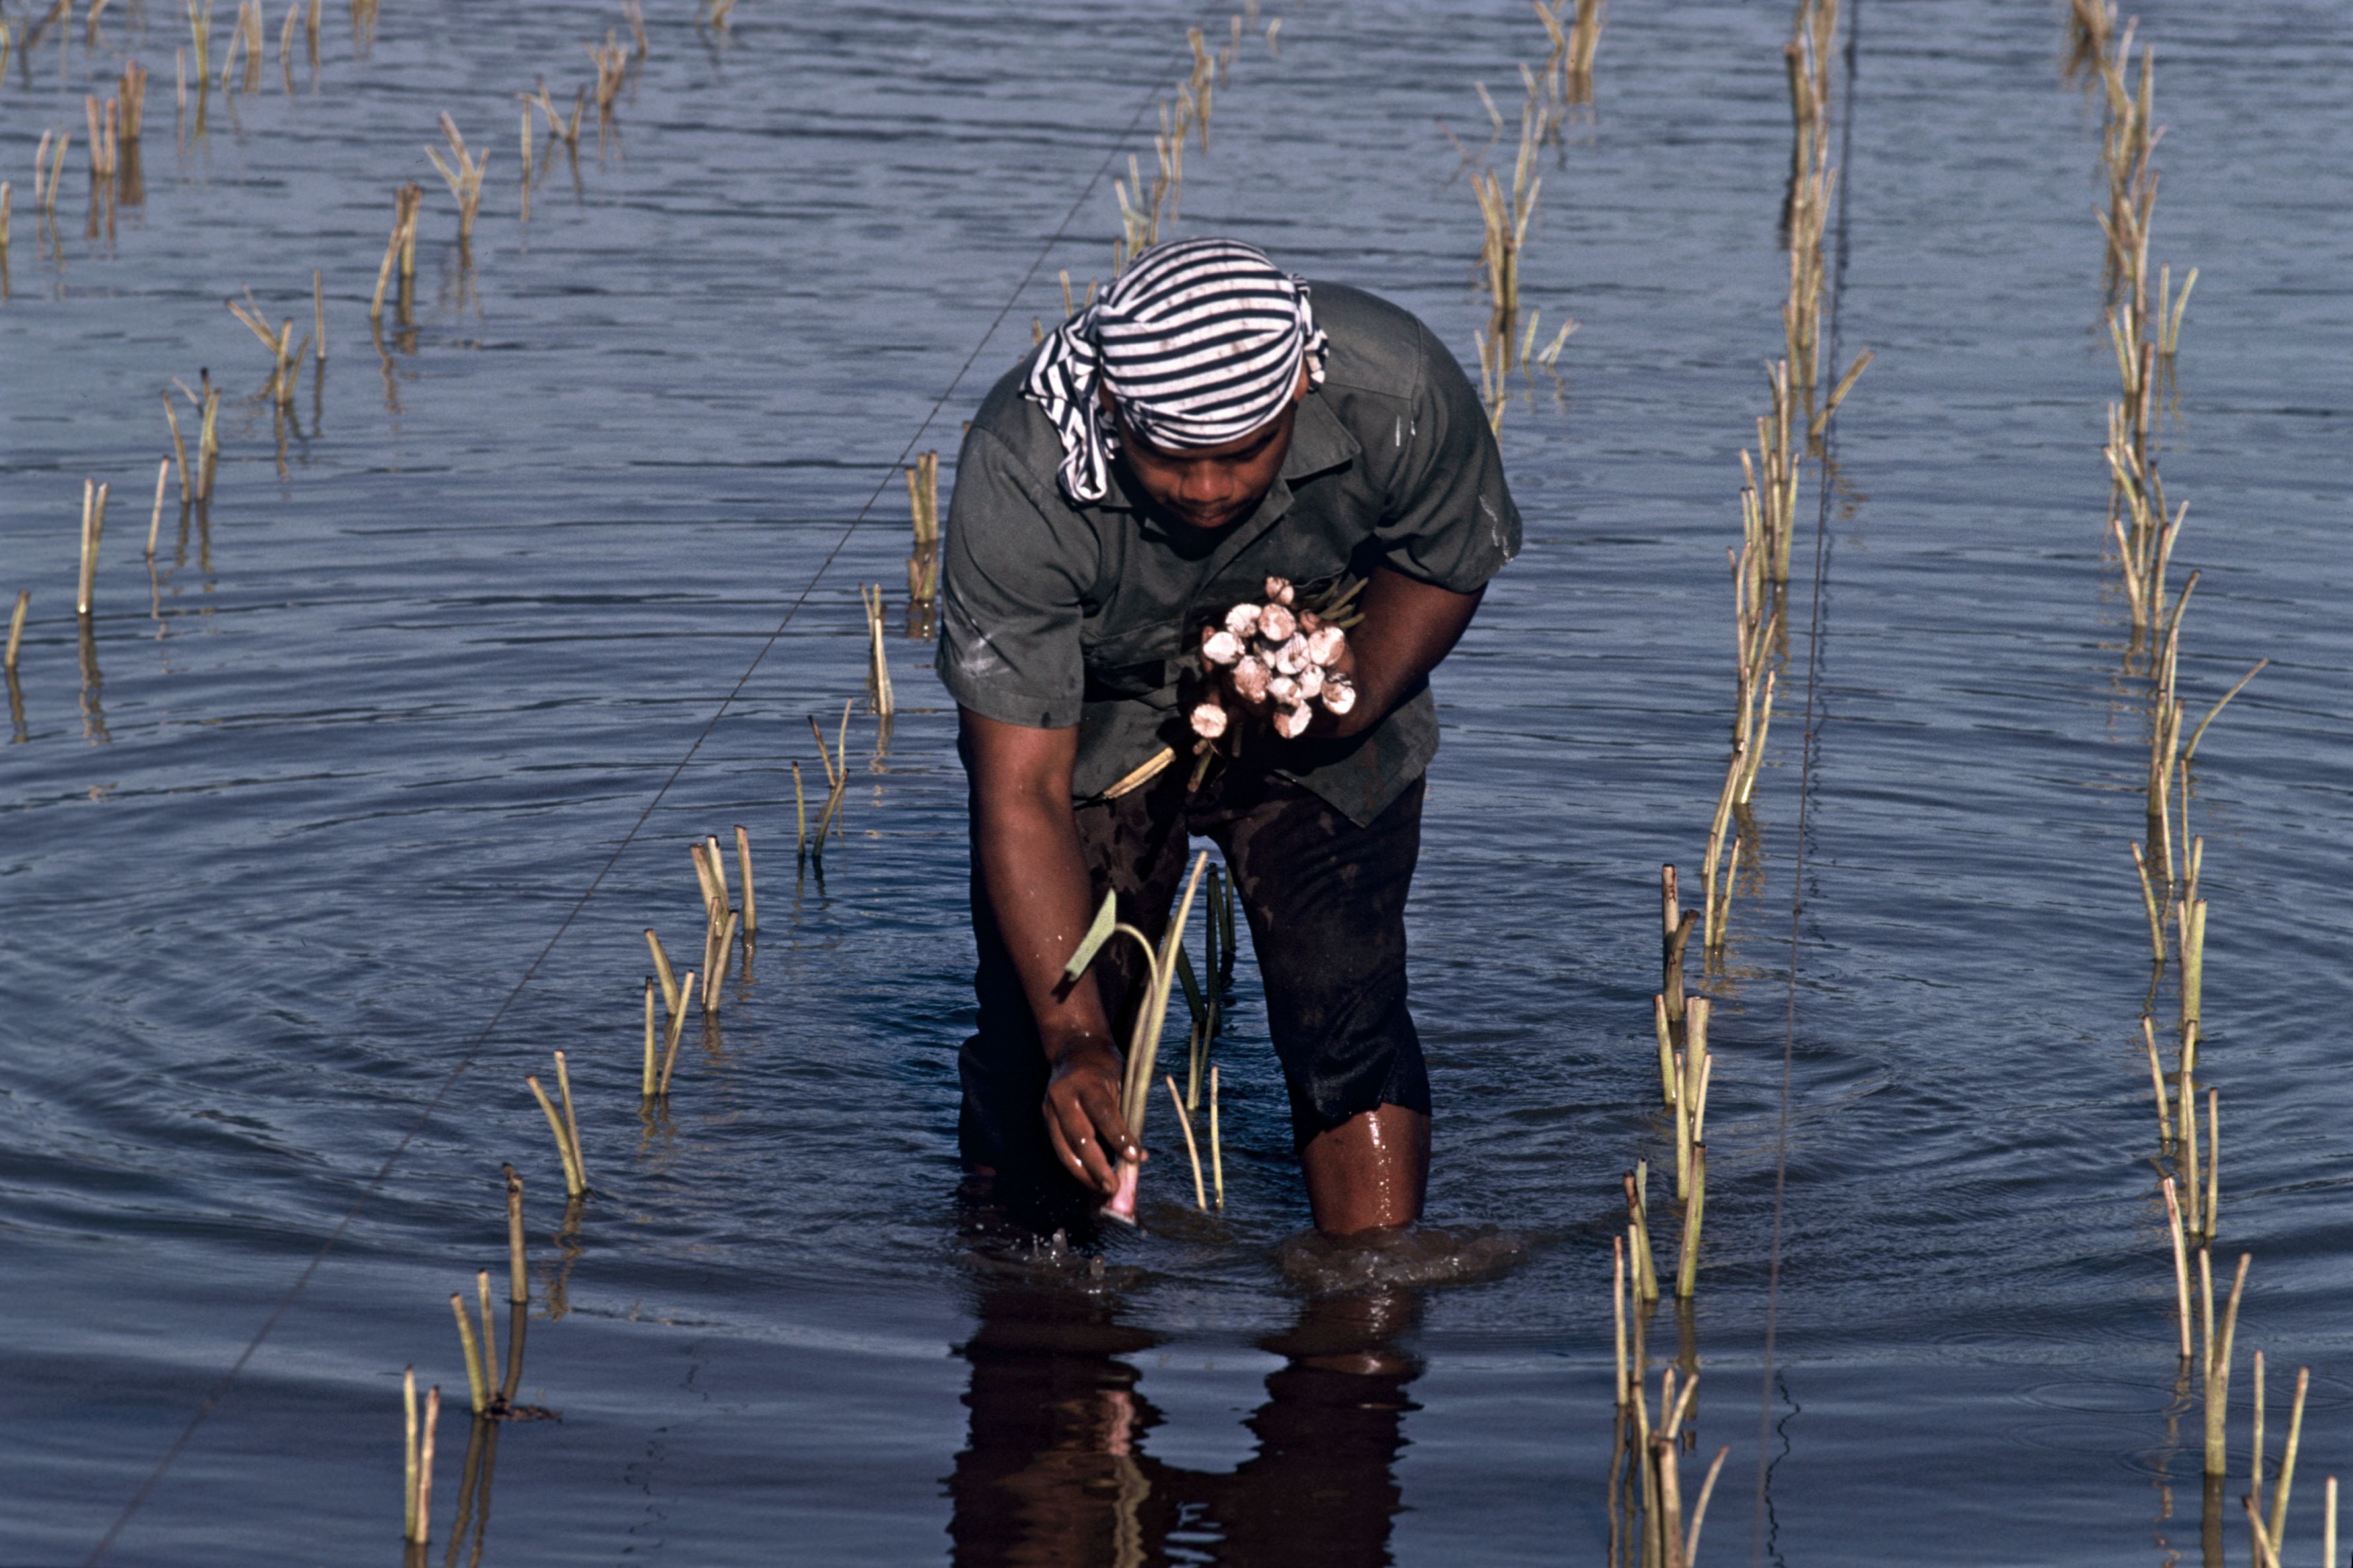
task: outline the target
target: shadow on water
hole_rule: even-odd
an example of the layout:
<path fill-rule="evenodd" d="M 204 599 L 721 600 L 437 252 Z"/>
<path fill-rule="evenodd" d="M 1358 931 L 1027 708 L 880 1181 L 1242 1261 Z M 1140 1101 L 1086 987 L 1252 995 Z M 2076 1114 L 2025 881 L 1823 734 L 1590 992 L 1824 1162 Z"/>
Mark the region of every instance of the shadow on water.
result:
<path fill-rule="evenodd" d="M 1459 1233 L 1431 1227 L 1338 1239 L 1308 1231 L 1280 1243 L 1270 1258 L 1296 1300 L 1287 1324 L 1251 1342 L 1283 1363 L 1263 1378 L 1262 1397 L 1243 1425 L 1255 1441 L 1250 1455 L 1229 1471 L 1189 1468 L 1152 1455 L 1150 1435 L 1167 1419 L 1145 1392 L 1139 1357 L 1170 1342 L 1141 1300 L 1154 1276 L 1094 1253 L 1084 1222 L 1039 1241 L 1040 1212 L 1022 1211 L 1013 1226 L 966 1194 L 975 1330 L 954 1352 L 969 1364 L 966 1436 L 945 1483 L 952 1505 L 953 1561 L 961 1565 L 1084 1562 L 1131 1564 L 1186 1560 L 1353 1565 L 1392 1562 L 1392 1522 L 1404 1506 L 1396 1465 L 1408 1442 L 1403 1427 L 1425 1360 L 1405 1343 L 1419 1331 L 1431 1286 L 1495 1278 L 1527 1257 L 1524 1239 L 1488 1228 Z M 1177 1208 L 1155 1218 L 1171 1240 L 1203 1237 L 1203 1215 Z"/>
<path fill-rule="evenodd" d="M 955 1351 L 970 1366 L 967 1436 L 945 1484 L 953 1504 L 953 1561 L 960 1565 L 1083 1562 L 1124 1565 L 1169 1561 L 1179 1552 L 1239 1563 L 1366 1564 L 1390 1563 L 1391 1522 L 1403 1505 L 1396 1468 L 1420 1359 L 1395 1342 L 1416 1325 L 1423 1305 L 1419 1292 L 1395 1289 L 1305 1299 L 1291 1326 L 1257 1342 L 1285 1363 L 1264 1379 L 1264 1398 L 1245 1424 L 1256 1441 L 1250 1457 L 1226 1474 L 1167 1464 L 1148 1452 L 1150 1433 L 1164 1418 L 1145 1393 L 1133 1357 L 1163 1342 L 1161 1334 L 1134 1320 L 1119 1294 L 1088 1280 L 1001 1278 L 982 1280 L 975 1293 L 976 1331 Z"/>
<path fill-rule="evenodd" d="M 454 1511 L 441 1558 L 444 1568 L 480 1568 L 487 1547 L 499 1438 L 506 1423 L 558 1420 L 558 1412 L 518 1402 L 530 1313 L 528 1301 L 510 1300 L 504 1366 L 487 1410 L 470 1418 Z M 433 1560 L 433 1541 L 406 1542 L 403 1561 L 411 1568 L 424 1568 Z M 577 1201 L 567 1209 L 567 1220 L 576 1218 Z M 484 1300 L 485 1331 L 490 1325 L 488 1300 Z"/>

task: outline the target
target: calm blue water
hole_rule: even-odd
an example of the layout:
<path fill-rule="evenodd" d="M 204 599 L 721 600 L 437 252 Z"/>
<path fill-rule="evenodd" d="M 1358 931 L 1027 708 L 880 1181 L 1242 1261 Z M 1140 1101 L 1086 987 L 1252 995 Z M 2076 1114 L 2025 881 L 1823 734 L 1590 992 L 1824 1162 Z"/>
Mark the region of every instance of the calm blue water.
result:
<path fill-rule="evenodd" d="M 846 836 L 821 887 L 792 874 L 789 766 L 862 688 L 858 584 L 902 577 L 904 450 L 940 447 L 1031 331 L 1060 313 L 1060 271 L 1108 276 L 1116 209 L 1108 185 L 1185 55 L 1184 8 L 744 4 L 725 38 L 666 0 L 603 145 L 557 155 L 520 222 L 514 95 L 543 77 L 566 100 L 618 10 L 393 3 L 358 58 L 335 9 L 289 95 L 270 44 L 260 89 L 174 123 L 172 55 L 185 31 L 164 5 L 46 34 L 0 85 L 0 175 L 16 183 L 0 311 L 0 594 L 31 589 L 17 743 L 0 747 L 0 1558 L 87 1558 L 266 1323 L 271 1331 L 146 1496 L 107 1560 L 170 1563 L 392 1559 L 398 1552 L 400 1368 L 463 1388 L 445 1298 L 503 1256 L 499 1163 L 527 1182 L 538 1300 L 522 1396 L 562 1412 L 501 1434 L 483 1562 L 1593 1562 L 1606 1543 L 1609 1231 L 1619 1171 L 1657 1157 L 1648 1000 L 1659 862 L 1695 867 L 1720 774 L 1730 696 L 1737 451 L 1780 338 L 1781 6 L 1679 3 L 1610 16 L 1592 122 L 1546 173 L 1523 285 L 1580 322 L 1561 380 L 1524 393 L 1503 428 L 1529 546 L 1440 679 L 1444 744 L 1413 911 L 1419 1013 L 1440 1102 L 1432 1221 L 1525 1237 L 1504 1277 L 1366 1303 L 1293 1289 L 1278 1251 L 1306 1222 L 1246 952 L 1234 1038 L 1224 1048 L 1230 1194 L 1221 1228 L 1166 1206 L 1095 1277 L 974 1247 L 955 1206 L 953 1047 L 969 1025 L 961 778 L 918 642 L 893 641 L 904 712 L 852 723 Z M 1811 535 L 1759 815 L 1764 875 L 1743 889 L 1718 996 L 1706 1262 L 1692 1338 L 1703 1455 L 1728 1444 L 1704 1560 L 2162 1563 L 2196 1548 L 2195 1449 L 2172 1443 L 2169 1280 L 2137 1019 L 2147 974 L 2126 840 L 2140 829 L 2138 699 L 2100 547 L 2112 359 L 2099 324 L 2097 114 L 2061 80 L 2057 9 L 1861 0 L 1842 333 L 1880 355 L 1841 416 L 1803 913 L 1788 984 Z M 2204 1062 L 2222 1093 L 2224 1250 L 2255 1255 L 2242 1333 L 2277 1366 L 2315 1368 L 2291 1552 L 2315 1550 L 2319 1477 L 2351 1464 L 2345 1015 L 2350 23 L 2339 7 L 2143 6 L 2168 126 L 2154 254 L 2200 268 L 2168 433 L 2168 489 L 2192 505 L 2179 561 L 2205 573 L 2184 636 L 2195 705 L 2271 658 L 2200 751 L 2196 821 L 2211 904 Z M 1270 6 L 1216 96 L 1210 151 L 1187 156 L 1181 232 L 1231 232 L 1419 310 L 1468 360 L 1479 230 L 1457 158 L 1435 121 L 1478 145 L 1482 79 L 1506 107 L 1543 35 L 1523 7 Z M 691 956 L 698 907 L 685 843 L 741 822 L 760 848 L 762 942 L 713 1035 L 691 1030 L 666 1121 L 641 1122 L 636 1095 L 640 931 Z M 152 584 L 141 554 L 155 458 L 168 448 L 157 394 L 206 366 L 225 387 L 222 467 L 208 518 L 168 509 Z M 129 53 L 153 71 L 142 204 L 86 223 L 80 100 Z M 253 395 L 267 357 L 220 302 L 249 286 L 270 318 L 307 319 L 309 273 L 324 274 L 331 358 L 283 433 Z M 520 1080 L 569 1051 L 596 1196 L 560 1248 L 560 1178 Z M 428 184 L 413 329 L 365 313 L 395 187 Z M 1756 1498 L 1782 1049 L 1795 991 L 1778 1370 Z M 470 259 L 425 158 L 446 109 L 492 158 Z M 80 480 L 112 480 L 88 683 L 70 612 Z M 53 240 L 28 203 L 31 153 L 46 127 L 77 138 Z M 434 1560 L 449 1552 L 464 1424 L 447 1417 Z M 791 605 L 800 607 L 643 825 L 648 805 Z M 1387 1347 L 1361 1383 L 1317 1372 L 1332 1343 Z"/>

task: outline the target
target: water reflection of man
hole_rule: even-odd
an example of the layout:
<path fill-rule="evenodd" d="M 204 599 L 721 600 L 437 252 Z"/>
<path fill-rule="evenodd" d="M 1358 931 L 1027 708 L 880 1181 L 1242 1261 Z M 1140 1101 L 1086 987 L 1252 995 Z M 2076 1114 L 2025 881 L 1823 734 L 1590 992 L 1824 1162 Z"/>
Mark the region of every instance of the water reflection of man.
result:
<path fill-rule="evenodd" d="M 1490 577 L 1517 551 L 1521 533 L 1488 422 L 1457 362 L 1413 316 L 1356 289 L 1302 282 L 1232 240 L 1194 240 L 1152 247 L 990 393 L 972 424 L 961 455 L 947 534 L 938 667 L 961 711 L 960 748 L 969 774 L 978 1029 L 962 1050 L 962 1154 L 974 1172 L 1052 1183 L 1056 1167 L 1102 1194 L 1138 1148 L 1118 1109 L 1121 1066 L 1111 1024 L 1138 988 L 1129 944 L 1114 944 L 1073 984 L 1061 973 L 1105 890 L 1117 892 L 1122 917 L 1154 935 L 1162 930 L 1194 833 L 1222 847 L 1248 915 L 1315 1223 L 1338 1235 L 1409 1223 L 1419 1215 L 1428 1165 L 1430 1094 L 1407 995 L 1403 910 L 1419 848 L 1423 773 L 1438 742 L 1427 678 L 1468 626 Z M 1220 671 L 1221 700 L 1237 720 L 1239 754 L 1197 788 L 1182 692 L 1198 689 L 1201 630 L 1233 604 L 1261 599 L 1270 574 L 1312 589 L 1361 577 L 1363 616 L 1342 659 L 1358 700 L 1286 741 Z"/>
<path fill-rule="evenodd" d="M 1147 1435 L 1162 1419 L 1139 1389 L 1141 1375 L 1128 1359 L 1159 1342 L 1151 1331 L 1121 1321 L 1118 1298 L 1050 1284 L 1004 1282 L 982 1290 L 976 1331 L 958 1352 L 971 1363 L 968 1438 L 951 1476 L 953 1561 L 961 1568 L 1081 1563 L 1134 1565 L 1169 1561 L 1178 1546 L 1213 1561 L 1357 1568 L 1388 1562 L 1391 1522 L 1402 1501 L 1394 1469 L 1418 1362 L 1390 1347 L 1417 1305 L 1402 1293 L 1311 1300 L 1292 1330 L 1261 1342 L 1287 1362 L 1265 1380 L 1267 1398 L 1248 1422 L 1255 1452 L 1229 1474 L 1165 1465 L 1145 1452 Z"/>

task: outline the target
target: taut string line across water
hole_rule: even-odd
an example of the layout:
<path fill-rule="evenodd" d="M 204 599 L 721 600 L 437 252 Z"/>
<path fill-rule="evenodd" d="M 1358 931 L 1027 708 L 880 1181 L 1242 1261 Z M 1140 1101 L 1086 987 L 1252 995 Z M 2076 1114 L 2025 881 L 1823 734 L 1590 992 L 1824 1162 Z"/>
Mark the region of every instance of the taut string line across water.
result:
<path fill-rule="evenodd" d="M 1819 745 L 1818 689 L 1824 629 L 1824 590 L 1837 433 L 1834 407 L 1824 426 L 1810 608 L 1804 710 L 1800 739 L 1799 808 L 1792 871 L 1786 984 L 1785 1032 L 1777 1131 L 1773 1207 L 1763 1349 L 1751 1562 L 1760 1568 L 1766 1553 L 1778 1291 L 1781 1280 L 1799 949 L 1804 902 L 1804 879 L 1815 763 Z M 1841 308 L 1849 257 L 1849 203 L 1853 185 L 1852 155 L 1862 0 L 1848 0 L 1834 260 L 1830 274 L 1829 364 L 1837 365 L 1841 338 Z"/>
<path fill-rule="evenodd" d="M 86 1566 L 103 1561 L 213 1410 L 221 1403 L 296 1300 L 482 1050 L 489 1039 L 688 768 L 886 489 L 892 487 L 926 434 L 1070 229 L 1169 82 L 1183 73 L 1173 70 L 1155 77 L 1127 123 L 1113 136 L 1102 159 L 947 384 L 888 468 L 698 733 L 543 946 L 472 1039 L 460 1058 L 267 1316 L 84 1561 Z M 1204 23 L 1217 6 L 1212 4 L 1199 13 Z M 1190 62 L 1190 44 L 1176 58 Z"/>

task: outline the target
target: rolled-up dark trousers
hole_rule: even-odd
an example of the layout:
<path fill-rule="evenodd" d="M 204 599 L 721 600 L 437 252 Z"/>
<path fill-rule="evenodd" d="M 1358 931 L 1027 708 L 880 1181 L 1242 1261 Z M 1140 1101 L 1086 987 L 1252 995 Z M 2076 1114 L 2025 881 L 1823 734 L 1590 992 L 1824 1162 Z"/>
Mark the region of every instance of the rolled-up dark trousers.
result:
<path fill-rule="evenodd" d="M 1188 868 L 1190 837 L 1208 837 L 1224 852 L 1263 979 L 1268 1028 L 1289 1092 L 1296 1145 L 1384 1103 L 1430 1113 L 1428 1078 L 1408 1001 L 1404 912 L 1418 854 L 1424 782 L 1418 778 L 1369 825 L 1360 826 L 1302 785 L 1270 774 L 1227 770 L 1198 791 L 1187 790 L 1189 769 L 1182 758 L 1143 786 L 1115 799 L 1082 805 L 1073 811 L 1095 902 L 1115 891 L 1119 916 L 1158 942 Z M 1057 1172 L 1041 1110 L 1050 1073 L 1029 1001 L 997 931 L 976 847 L 970 895 L 977 950 L 978 1030 L 962 1047 L 960 1144 L 965 1164 L 1030 1178 Z M 1108 943 L 1092 966 L 1123 1047 L 1140 996 L 1144 965 L 1132 942 Z M 1187 931 L 1198 931 L 1203 916 L 1198 899 Z"/>

